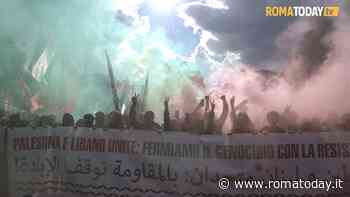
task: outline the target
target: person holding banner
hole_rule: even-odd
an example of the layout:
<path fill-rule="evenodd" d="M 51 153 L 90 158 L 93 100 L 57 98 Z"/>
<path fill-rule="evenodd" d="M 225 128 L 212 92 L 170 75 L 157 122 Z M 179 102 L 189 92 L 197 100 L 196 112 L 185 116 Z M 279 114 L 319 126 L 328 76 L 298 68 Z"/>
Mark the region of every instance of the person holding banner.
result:
<path fill-rule="evenodd" d="M 243 110 L 237 114 L 236 114 L 239 109 L 242 108 L 247 108 L 241 106 L 245 106 L 248 101 L 246 99 L 237 106 L 235 106 L 235 97 L 233 96 L 230 101 L 231 109 L 231 123 L 232 125 L 231 134 L 234 133 L 253 133 L 255 129 L 253 123 L 246 112 Z"/>
<path fill-rule="evenodd" d="M 229 113 L 229 106 L 225 95 L 221 96 L 220 98 L 222 102 L 223 108 L 223 110 L 220 116 L 216 121 L 216 132 L 218 133 L 222 133 L 223 127 L 226 121 L 227 117 Z"/>
<path fill-rule="evenodd" d="M 98 128 L 104 128 L 105 124 L 105 114 L 102 112 L 96 112 L 95 115 L 95 127 Z"/>
<path fill-rule="evenodd" d="M 294 111 L 292 110 L 291 106 L 288 105 L 283 112 L 281 116 L 282 120 L 281 119 L 282 125 L 282 126 L 286 131 L 291 132 L 289 131 L 294 132 L 298 130 L 298 114 Z"/>
<path fill-rule="evenodd" d="M 266 117 L 267 120 L 269 125 L 261 130 L 261 133 L 265 132 L 265 131 L 269 133 L 284 133 L 286 132 L 282 126 L 282 119 L 279 113 L 275 111 L 272 111 L 268 113 Z"/>
<path fill-rule="evenodd" d="M 117 129 L 124 129 L 123 118 L 121 113 L 117 111 L 112 111 L 114 112 L 111 112 L 109 116 L 110 118 L 110 119 L 109 123 L 108 128 Z"/>
<path fill-rule="evenodd" d="M 171 119 L 170 117 L 169 102 L 170 99 L 168 98 L 166 98 L 164 102 L 164 120 L 163 127 L 164 131 L 178 131 L 182 130 L 182 122 L 180 118 L 180 113 L 177 109 L 175 112 L 175 119 Z"/>
<path fill-rule="evenodd" d="M 94 116 L 91 114 L 85 114 L 84 117 L 83 117 L 86 123 L 86 125 L 89 129 L 90 128 L 94 127 Z"/>
<path fill-rule="evenodd" d="M 176 131 L 181 131 L 183 122 L 180 117 L 180 111 L 178 110 L 176 110 L 174 115 L 174 119 L 170 120 L 170 124 L 171 124 L 173 129 Z"/>
<path fill-rule="evenodd" d="M 86 127 L 87 123 L 86 125 L 86 120 L 82 118 L 83 119 L 79 119 L 76 123 L 76 127 Z"/>
<path fill-rule="evenodd" d="M 189 113 L 189 119 L 188 119 L 190 124 L 189 131 L 192 133 L 196 134 L 200 134 L 200 132 L 204 131 L 204 115 L 202 110 L 205 104 L 205 99 L 201 99 L 200 101 L 194 110 L 190 115 Z"/>
<path fill-rule="evenodd" d="M 206 112 L 205 119 L 206 124 L 205 127 L 205 133 L 203 134 L 211 134 L 215 132 L 215 106 L 216 106 L 214 101 L 210 101 L 210 111 L 208 112 Z"/>
<path fill-rule="evenodd" d="M 191 130 L 191 125 L 192 127 L 191 122 L 191 117 L 190 113 L 185 113 L 185 115 L 181 130 L 181 131 L 186 132 L 190 132 Z"/>
<path fill-rule="evenodd" d="M 153 111 L 147 111 L 144 115 L 144 122 L 142 128 L 148 130 L 146 129 L 153 130 L 157 130 L 161 129 L 161 126 L 157 123 L 154 121 L 155 117 L 155 116 Z"/>
<path fill-rule="evenodd" d="M 131 101 L 131 105 L 129 113 L 129 119 L 128 126 L 129 128 L 140 129 L 142 128 L 142 126 L 138 120 L 137 119 L 137 111 L 138 99 L 138 95 L 135 94 L 132 98 Z"/>
<path fill-rule="evenodd" d="M 67 113 L 65 113 L 62 118 L 62 126 L 65 127 L 74 127 L 74 118 L 71 114 Z"/>

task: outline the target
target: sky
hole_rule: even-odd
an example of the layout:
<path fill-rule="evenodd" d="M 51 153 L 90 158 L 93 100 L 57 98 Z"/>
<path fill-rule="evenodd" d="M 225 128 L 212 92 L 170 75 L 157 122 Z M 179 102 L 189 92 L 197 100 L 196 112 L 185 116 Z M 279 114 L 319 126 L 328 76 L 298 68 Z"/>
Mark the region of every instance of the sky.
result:
<path fill-rule="evenodd" d="M 34 66 L 44 73 L 34 75 L 45 86 L 39 96 L 57 104 L 59 109 L 69 105 L 80 114 L 100 109 L 106 111 L 112 107 L 111 97 L 104 53 L 109 53 L 118 83 L 129 88 L 124 94 L 125 105 L 131 94 L 143 94 L 146 77 L 150 76 L 150 95 L 155 96 L 147 100 L 149 108 L 161 112 L 160 104 L 165 97 L 172 96 L 174 107 L 183 107 L 183 112 L 188 111 L 203 95 L 211 93 L 213 89 L 224 89 L 231 86 L 233 78 L 244 83 L 248 80 L 240 72 L 243 68 L 254 74 L 256 70 L 267 69 L 277 73 L 288 74 L 287 80 L 294 82 L 307 80 L 320 71 L 332 47 L 325 41 L 335 30 L 338 24 L 347 23 L 346 9 L 344 9 L 344 16 L 339 19 L 322 19 L 287 17 L 264 17 L 265 5 L 339 5 L 343 8 L 348 8 L 344 1 L 329 0 L 325 1 L 297 1 L 275 0 L 256 1 L 238 0 L 169 0 L 165 1 L 155 0 L 106 0 L 102 1 L 88 0 L 3 0 L 0 9 L 0 18 L 1 65 L 0 74 L 1 81 L 11 81 L 17 73 L 32 72 Z M 297 64 L 303 69 L 296 69 L 303 74 L 297 74 L 295 66 L 289 65 L 291 60 L 299 61 L 298 58 L 290 58 L 295 54 L 301 58 L 302 63 Z M 235 77 L 229 76 L 226 81 L 222 80 L 225 74 L 232 72 Z M 190 95 L 191 99 L 182 101 Z M 249 95 L 245 92 L 242 99 Z"/>

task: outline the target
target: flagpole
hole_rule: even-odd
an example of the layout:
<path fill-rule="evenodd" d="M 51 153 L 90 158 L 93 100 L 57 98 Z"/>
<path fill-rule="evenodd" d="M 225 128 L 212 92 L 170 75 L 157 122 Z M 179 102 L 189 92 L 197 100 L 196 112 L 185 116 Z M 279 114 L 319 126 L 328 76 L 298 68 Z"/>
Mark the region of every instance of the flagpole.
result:
<path fill-rule="evenodd" d="M 108 55 L 107 51 L 105 51 L 106 60 L 107 62 L 107 66 L 109 74 L 110 79 L 111 87 L 113 98 L 112 98 L 114 106 L 116 111 L 120 111 L 119 104 L 119 99 L 117 94 L 117 90 L 115 84 L 115 80 L 112 67 L 110 59 Z"/>
<path fill-rule="evenodd" d="M 141 107 L 140 111 L 143 112 L 145 112 L 146 111 L 147 103 L 148 90 L 149 86 L 149 72 L 147 72 L 147 73 L 144 86 L 143 95 Z"/>

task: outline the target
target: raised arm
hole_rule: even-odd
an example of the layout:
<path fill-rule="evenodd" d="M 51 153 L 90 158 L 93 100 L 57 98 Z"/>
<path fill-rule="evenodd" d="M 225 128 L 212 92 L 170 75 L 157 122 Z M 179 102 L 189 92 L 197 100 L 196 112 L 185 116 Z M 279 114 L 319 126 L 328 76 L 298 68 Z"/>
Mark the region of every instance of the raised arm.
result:
<path fill-rule="evenodd" d="M 197 114 L 202 107 L 204 106 L 205 100 L 203 99 L 201 99 L 200 103 L 197 105 L 195 109 L 192 113 L 193 114 Z"/>
<path fill-rule="evenodd" d="M 205 96 L 205 113 L 209 112 L 210 105 L 209 107 L 210 104 L 209 97 L 210 96 Z"/>
<path fill-rule="evenodd" d="M 169 105 L 169 98 L 166 98 L 164 102 L 164 131 L 169 131 L 171 129 L 170 126 L 170 120 Z"/>
<path fill-rule="evenodd" d="M 231 120 L 231 126 L 233 132 L 235 126 L 234 123 L 235 125 L 236 115 L 235 100 L 235 96 L 231 96 L 233 97 L 230 99 L 231 112 L 230 116 Z"/>
<path fill-rule="evenodd" d="M 132 102 L 129 114 L 129 127 L 132 126 L 132 127 L 136 127 L 137 125 L 137 110 L 138 96 L 135 94 L 132 98 L 131 100 Z"/>
<path fill-rule="evenodd" d="M 210 103 L 210 107 L 211 107 L 207 117 L 208 118 L 207 122 L 206 133 L 208 134 L 212 134 L 215 130 L 215 106 L 216 106 L 214 101 L 211 101 Z"/>
<path fill-rule="evenodd" d="M 218 131 L 222 131 L 222 129 L 227 118 L 229 111 L 229 105 L 226 99 L 226 96 L 224 95 L 222 96 L 221 97 L 221 98 L 223 106 L 223 110 L 218 120 L 217 121 L 217 129 Z M 234 102 L 233 105 L 234 107 Z"/>

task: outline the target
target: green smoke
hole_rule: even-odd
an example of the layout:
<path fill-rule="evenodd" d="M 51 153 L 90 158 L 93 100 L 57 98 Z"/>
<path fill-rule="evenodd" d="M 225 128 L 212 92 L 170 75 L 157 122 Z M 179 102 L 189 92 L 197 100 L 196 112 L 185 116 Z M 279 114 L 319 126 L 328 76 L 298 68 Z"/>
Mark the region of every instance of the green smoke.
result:
<path fill-rule="evenodd" d="M 0 20 L 1 63 L 1 73 L 8 73 L 7 76 L 15 78 L 16 74 L 23 72 L 30 72 L 32 66 L 46 48 L 48 56 L 48 69 L 44 77 L 46 82 L 38 92 L 42 101 L 46 106 L 46 111 L 58 111 L 73 102 L 75 114 L 80 115 L 84 113 L 102 110 L 107 112 L 113 109 L 104 53 L 105 49 L 110 54 L 116 79 L 120 81 L 128 82 L 135 93 L 141 93 L 147 73 L 150 75 L 149 94 L 152 99 L 147 99 L 148 106 L 158 112 L 162 110 L 162 101 L 164 97 L 179 94 L 191 75 L 198 72 L 199 68 L 193 64 L 186 63 L 174 53 L 175 45 L 166 36 L 163 30 L 150 31 L 147 17 L 136 16 L 120 18 L 117 11 L 122 5 L 123 1 L 106 0 L 102 1 L 90 0 L 50 0 L 45 1 L 39 0 L 5 0 L 0 8 Z M 5 86 L 15 89 L 20 88 L 13 83 Z M 1 82 L 9 80 L 1 77 Z M 49 105 L 51 109 L 47 109 Z"/>

